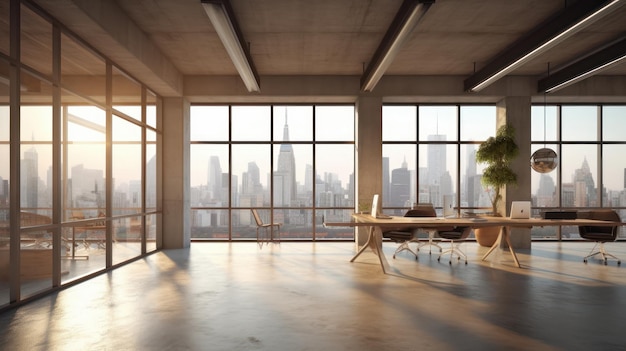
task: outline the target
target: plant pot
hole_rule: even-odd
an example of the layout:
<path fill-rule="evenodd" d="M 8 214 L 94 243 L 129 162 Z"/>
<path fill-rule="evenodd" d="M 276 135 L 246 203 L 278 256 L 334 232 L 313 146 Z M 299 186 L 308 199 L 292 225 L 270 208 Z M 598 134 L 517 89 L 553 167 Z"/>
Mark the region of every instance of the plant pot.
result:
<path fill-rule="evenodd" d="M 495 242 L 500 232 L 500 227 L 495 226 L 493 227 L 483 227 L 474 229 L 474 233 L 476 240 L 479 245 L 487 247 L 491 247 Z"/>

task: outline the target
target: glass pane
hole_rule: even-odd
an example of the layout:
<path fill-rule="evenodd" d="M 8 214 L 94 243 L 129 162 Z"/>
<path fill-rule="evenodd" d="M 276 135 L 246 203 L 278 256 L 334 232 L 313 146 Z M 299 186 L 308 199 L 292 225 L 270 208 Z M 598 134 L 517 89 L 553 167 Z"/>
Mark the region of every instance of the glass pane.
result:
<path fill-rule="evenodd" d="M 483 141 L 490 137 L 495 135 L 496 127 L 496 106 L 461 106 L 460 111 L 460 132 L 462 141 Z"/>
<path fill-rule="evenodd" d="M 532 206 L 535 207 L 558 207 L 558 194 L 556 189 L 558 176 L 558 168 L 549 173 L 538 173 L 529 168 L 529 171 L 531 176 Z M 540 145 L 532 145 L 531 150 L 531 155 L 538 149 L 545 147 L 551 148 L 553 150 L 557 150 L 557 145 L 551 144 L 546 145 L 542 144 Z"/>
<path fill-rule="evenodd" d="M 540 105 L 542 106 L 534 105 L 531 108 L 531 141 L 557 141 L 557 107 L 553 105 L 548 106 Z"/>
<path fill-rule="evenodd" d="M 52 76 L 52 25 L 41 17 L 33 12 L 27 6 L 21 6 L 21 62 L 50 77 Z"/>
<path fill-rule="evenodd" d="M 52 142 L 52 106 L 34 106 L 22 105 L 20 109 L 20 137 L 22 141 L 45 141 Z"/>
<path fill-rule="evenodd" d="M 76 94 L 88 97 L 102 104 L 106 103 L 106 66 L 104 60 L 69 37 L 62 33 L 61 38 L 61 82 L 64 88 L 69 90 Z M 66 98 L 64 102 L 70 102 Z"/>
<path fill-rule="evenodd" d="M 120 215 L 141 212 L 142 204 L 142 196 L 141 173 L 142 168 L 141 157 L 141 145 L 127 144 L 115 144 L 113 147 L 113 169 L 114 191 L 115 200 L 113 206 L 113 211 L 114 215 Z"/>
<path fill-rule="evenodd" d="M 241 210 L 233 210 L 231 219 L 232 223 L 232 239 L 237 240 L 246 239 L 253 240 L 257 240 L 257 225 L 250 209 L 243 209 Z M 257 208 L 258 215 L 264 223 L 270 223 L 270 210 Z"/>
<path fill-rule="evenodd" d="M 113 136 L 112 134 L 113 141 L 121 141 L 128 142 L 132 141 L 139 142 L 143 139 L 142 138 L 141 128 L 137 125 L 133 123 L 127 121 L 117 116 L 113 116 Z"/>
<path fill-rule="evenodd" d="M 273 174 L 273 199 L 275 207 L 293 207 L 312 206 L 312 199 L 313 173 L 312 166 L 313 162 L 312 149 L 312 145 L 288 144 L 279 144 L 274 147 L 274 164 L 276 169 Z M 289 223 L 288 219 L 282 223 Z"/>
<path fill-rule="evenodd" d="M 602 119 L 603 141 L 625 141 L 626 135 L 626 114 L 626 106 L 603 106 L 602 113 Z"/>
<path fill-rule="evenodd" d="M 232 183 L 233 207 L 270 207 L 269 187 L 268 182 L 271 170 L 270 165 L 271 152 L 269 144 L 249 144 L 245 145 L 232 145 Z"/>
<path fill-rule="evenodd" d="M 10 65 L 0 57 L 0 104 L 1 108 L 8 108 L 10 101 L 9 102 L 10 92 L 10 88 L 11 84 L 10 79 Z M 5 123 L 3 116 L 2 118 L 4 112 L 0 112 L 0 140 L 4 135 L 8 135 L 9 132 L 8 127 L 8 116 Z M 9 113 L 7 109 L 6 115 L 7 117 Z M 6 122 L 6 130 L 5 128 L 5 124 Z"/>
<path fill-rule="evenodd" d="M 598 137 L 597 133 L 598 129 L 598 106 L 572 106 L 562 106 L 562 141 L 597 141 Z"/>
<path fill-rule="evenodd" d="M 624 191 L 626 188 L 626 158 L 623 156 L 626 155 L 626 145 L 604 145 L 602 157 L 603 163 L 603 195 L 605 198 L 602 205 L 605 207 L 622 207 L 626 206 L 626 197 L 624 197 Z"/>
<path fill-rule="evenodd" d="M 273 223 L 281 223 L 280 232 L 280 239 L 283 240 L 287 239 L 290 240 L 312 240 L 313 236 L 313 230 L 312 226 L 313 220 L 313 211 L 308 209 L 275 209 L 274 214 Z"/>
<path fill-rule="evenodd" d="M 313 141 L 313 110 L 312 106 L 274 106 L 273 133 L 273 139 L 276 141 Z"/>
<path fill-rule="evenodd" d="M 191 209 L 191 237 L 195 239 L 206 239 L 229 240 L 229 214 L 228 210 L 220 210 L 216 209 L 206 210 L 197 210 Z M 237 233 L 233 236 L 240 236 L 241 227 L 242 225 L 247 232 L 252 228 L 249 222 L 249 216 L 250 210 L 244 211 L 233 211 L 233 215 L 236 219 L 233 224 L 238 223 Z M 246 216 L 245 221 L 247 224 L 243 225 L 241 223 L 239 215 L 243 214 Z"/>
<path fill-rule="evenodd" d="M 0 52 L 4 53 L 5 55 L 9 56 L 10 52 L 10 44 L 9 40 L 10 36 L 10 24 L 9 22 L 10 18 L 10 14 L 9 5 L 10 1 L 1 1 L 0 4 Z M 0 298 L 0 302 L 1 304 L 4 300 Z"/>
<path fill-rule="evenodd" d="M 315 106 L 315 139 L 318 141 L 354 141 L 354 105 L 341 105 L 337 106 Z"/>
<path fill-rule="evenodd" d="M 228 106 L 194 106 L 196 105 L 190 107 L 190 141 L 228 141 L 229 135 L 229 111 Z"/>
<path fill-rule="evenodd" d="M 141 237 L 142 233 L 141 218 L 140 216 L 134 216 L 132 217 L 128 217 L 116 219 L 112 222 L 113 228 L 113 249 L 113 264 L 121 263 L 141 255 Z"/>
<path fill-rule="evenodd" d="M 347 240 L 354 240 L 354 227 L 326 227 L 323 225 L 324 221 L 333 222 L 350 222 L 352 218 L 351 216 L 354 210 L 350 209 L 349 210 L 327 209 L 321 209 L 316 211 L 315 221 L 316 229 L 316 238 L 320 240 L 330 239 Z"/>
<path fill-rule="evenodd" d="M 353 198 L 347 195 L 351 193 L 349 189 L 354 189 L 354 149 L 353 145 L 317 145 L 315 151 L 316 172 L 315 175 L 315 202 L 318 207 L 350 207 L 354 208 Z"/>
<path fill-rule="evenodd" d="M 382 141 L 417 141 L 417 107 L 413 105 L 405 106 L 399 106 L 394 105 L 390 106 L 383 106 L 382 111 Z"/>
<path fill-rule="evenodd" d="M 204 207 L 226 207 L 229 205 L 228 200 L 228 179 L 228 171 L 229 164 L 228 149 L 228 145 L 204 145 L 192 144 L 190 148 L 190 176 L 191 198 L 191 206 Z M 236 193 L 236 184 L 234 184 L 234 192 Z"/>
<path fill-rule="evenodd" d="M 157 221 L 159 215 L 155 214 L 151 214 L 146 216 L 146 252 L 151 252 L 156 250 L 157 248 L 156 233 L 157 235 Z"/>
<path fill-rule="evenodd" d="M 141 106 L 142 101 L 141 96 L 142 89 L 140 84 L 126 75 L 126 74 L 114 66 L 112 72 L 112 88 L 113 108 L 122 112 L 123 106 Z M 123 112 L 129 116 L 141 122 L 141 109 L 132 108 L 130 109 L 126 108 Z"/>
<path fill-rule="evenodd" d="M 67 109 L 68 133 L 67 140 L 74 142 L 102 142 L 106 141 L 106 117 L 104 109 L 94 106 L 68 106 Z"/>
<path fill-rule="evenodd" d="M 419 139 L 421 141 L 454 141 L 458 140 L 457 135 L 458 135 L 457 110 L 457 106 L 419 106 L 419 117 L 418 121 Z"/>
<path fill-rule="evenodd" d="M 562 193 L 562 207 L 596 207 L 601 205 L 597 196 L 597 190 L 596 186 L 597 180 L 597 164 L 598 146 L 594 145 L 562 145 L 562 164 L 563 180 L 561 193 Z"/>
<path fill-rule="evenodd" d="M 271 119 L 269 106 L 232 106 L 232 141 L 270 141 L 270 119 Z"/>
<path fill-rule="evenodd" d="M 416 145 L 387 144 L 383 146 L 383 192 L 381 201 L 383 208 L 390 207 L 399 207 L 406 209 L 416 202 Z"/>
<path fill-rule="evenodd" d="M 0 142 L 8 142 L 10 137 L 10 109 L 8 105 L 0 105 Z M 2 65 L 2 61 L 0 61 L 0 65 Z"/>
<path fill-rule="evenodd" d="M 431 203 L 438 208 L 443 206 L 443 195 L 456 195 L 456 182 L 457 176 L 456 165 L 458 160 L 456 145 L 436 144 L 431 144 L 425 145 L 423 144 L 419 146 L 419 173 L 425 177 L 420 177 L 419 182 L 419 202 L 424 202 Z"/>

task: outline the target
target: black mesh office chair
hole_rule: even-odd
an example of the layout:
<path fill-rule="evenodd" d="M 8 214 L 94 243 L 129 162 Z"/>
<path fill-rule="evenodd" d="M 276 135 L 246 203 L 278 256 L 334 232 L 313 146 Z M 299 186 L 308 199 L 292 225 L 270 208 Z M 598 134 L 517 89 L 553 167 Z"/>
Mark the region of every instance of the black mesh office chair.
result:
<path fill-rule="evenodd" d="M 471 232 L 471 227 L 455 227 L 449 230 L 439 230 L 438 233 L 439 237 L 450 241 L 451 245 L 450 249 L 447 249 L 440 253 L 437 259 L 439 262 L 443 254 L 450 253 L 449 265 L 452 263 L 452 259 L 455 254 L 457 255 L 457 260 L 460 260 L 462 256 L 465 260 L 465 264 L 467 264 L 467 256 L 459 247 L 460 244 L 465 241 Z"/>
<path fill-rule="evenodd" d="M 395 258 L 397 253 L 405 250 L 411 252 L 417 260 L 417 253 L 409 247 L 409 243 L 414 242 L 420 242 L 416 237 L 418 227 L 400 230 L 392 230 L 383 232 L 383 237 L 401 244 L 394 253 L 393 258 Z M 436 217 L 436 211 L 432 205 L 420 205 L 404 213 L 404 217 Z M 429 242 L 427 243 L 418 244 L 417 251 L 419 251 L 419 247 L 427 244 L 438 246 L 437 244 L 432 242 L 432 235 L 429 235 Z"/>
<path fill-rule="evenodd" d="M 621 260 L 612 254 L 606 252 L 604 245 L 607 242 L 612 242 L 616 240 L 619 226 L 579 226 L 579 235 L 586 240 L 595 241 L 596 243 L 588 255 L 583 258 L 583 262 L 587 263 L 588 259 L 593 256 L 600 255 L 605 265 L 608 264 L 608 258 L 616 259 L 619 266 L 621 264 Z M 591 211 L 582 211 L 578 213 L 578 218 L 600 220 L 620 223 L 622 218 L 613 210 L 593 210 Z M 595 250 L 597 246 L 599 250 Z"/>

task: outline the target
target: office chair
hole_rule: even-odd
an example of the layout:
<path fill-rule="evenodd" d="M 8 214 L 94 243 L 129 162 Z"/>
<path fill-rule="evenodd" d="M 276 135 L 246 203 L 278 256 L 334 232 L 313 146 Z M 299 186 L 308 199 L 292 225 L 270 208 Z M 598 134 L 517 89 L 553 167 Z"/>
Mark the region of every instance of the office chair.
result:
<path fill-rule="evenodd" d="M 604 245 L 605 242 L 612 242 L 616 240 L 618 231 L 618 225 L 614 226 L 578 226 L 580 237 L 596 243 L 588 255 L 583 258 L 583 262 L 587 263 L 588 258 L 598 255 L 600 255 L 605 265 L 608 265 L 608 258 L 616 259 L 619 266 L 621 264 L 621 260 L 612 254 L 606 252 Z M 608 221 L 621 223 L 621 219 L 615 210 L 593 210 L 591 211 L 582 211 L 578 213 L 578 218 Z M 598 251 L 595 247 L 599 247 Z"/>
<path fill-rule="evenodd" d="M 275 227 L 278 239 L 278 243 L 280 243 L 280 229 L 281 223 L 264 224 L 258 213 L 256 209 L 250 209 L 253 215 L 257 226 L 256 231 L 257 241 L 261 249 L 264 243 L 269 244 L 270 241 L 275 243 L 274 237 L 274 233 L 275 233 L 274 229 Z M 264 237 L 265 235 L 265 240 L 260 240 L 260 231 L 263 231 Z"/>
<path fill-rule="evenodd" d="M 392 230 L 383 232 L 383 237 L 401 244 L 394 253 L 393 258 L 395 258 L 397 253 L 405 250 L 411 252 L 417 260 L 417 253 L 409 247 L 409 243 L 414 242 L 418 242 L 417 251 L 419 251 L 419 247 L 426 245 L 431 245 L 440 246 L 432 242 L 433 233 L 437 230 L 429 230 L 429 241 L 425 243 L 419 243 L 419 241 L 416 237 L 416 233 L 419 227 L 402 230 Z M 436 217 L 436 212 L 432 205 L 420 205 L 406 212 L 404 217 Z"/>
<path fill-rule="evenodd" d="M 438 231 L 438 235 L 442 238 L 450 241 L 451 245 L 450 249 L 445 250 L 440 253 L 437 259 L 439 262 L 443 254 L 450 253 L 449 265 L 452 263 L 452 259 L 455 253 L 457 256 L 457 260 L 460 260 L 462 256 L 465 260 L 465 264 L 467 264 L 467 256 L 459 247 L 460 244 L 465 241 L 471 232 L 471 227 L 455 227 L 449 230 L 442 230 Z"/>

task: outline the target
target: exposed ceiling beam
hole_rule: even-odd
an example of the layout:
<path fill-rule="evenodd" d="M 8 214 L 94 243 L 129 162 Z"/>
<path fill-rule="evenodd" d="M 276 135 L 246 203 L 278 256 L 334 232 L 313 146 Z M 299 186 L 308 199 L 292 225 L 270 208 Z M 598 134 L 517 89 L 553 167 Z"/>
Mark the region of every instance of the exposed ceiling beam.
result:
<path fill-rule="evenodd" d="M 550 93 L 556 91 L 593 75 L 597 74 L 606 69 L 625 60 L 626 58 L 626 36 L 625 36 L 606 45 L 592 54 L 581 59 L 538 81 L 538 91 Z"/>
<path fill-rule="evenodd" d="M 248 48 L 233 11 L 230 1 L 226 0 L 200 0 L 207 14 L 226 50 L 246 87 L 249 92 L 256 92 L 260 91 L 260 87 L 259 78 Z"/>
<path fill-rule="evenodd" d="M 361 91 L 372 91 L 394 59 L 406 40 L 423 17 L 435 0 L 405 0 L 402 4 L 389 28 L 374 54 L 361 78 Z"/>
<path fill-rule="evenodd" d="M 603 1 L 578 1 L 555 16 L 537 27 L 503 51 L 489 62 L 486 66 L 465 80 L 464 85 L 465 90 L 476 92 L 481 90 L 535 57 L 556 45 L 560 42 L 623 5 L 624 0 L 605 0 Z"/>

